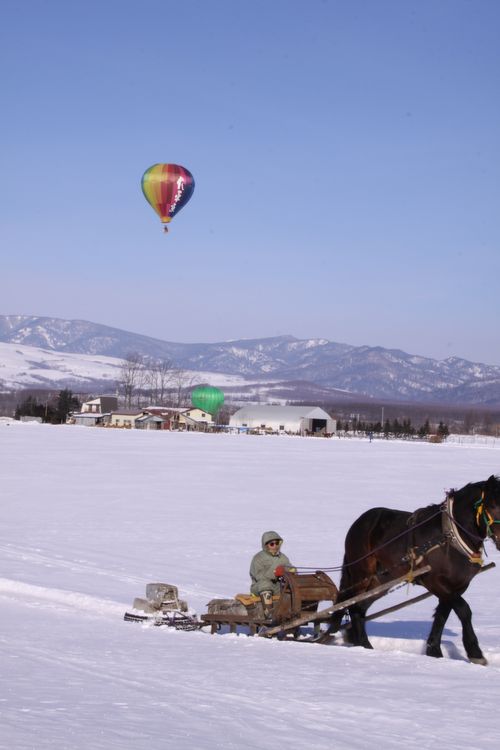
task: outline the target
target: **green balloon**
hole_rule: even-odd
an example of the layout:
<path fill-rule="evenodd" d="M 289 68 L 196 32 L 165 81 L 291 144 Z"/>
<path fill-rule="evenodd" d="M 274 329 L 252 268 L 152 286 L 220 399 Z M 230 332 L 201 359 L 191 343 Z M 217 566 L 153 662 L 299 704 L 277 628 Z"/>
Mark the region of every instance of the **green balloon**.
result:
<path fill-rule="evenodd" d="M 192 405 L 212 415 L 216 414 L 223 404 L 224 402 L 224 395 L 222 391 L 216 387 L 204 386 L 196 387 L 191 395 Z"/>

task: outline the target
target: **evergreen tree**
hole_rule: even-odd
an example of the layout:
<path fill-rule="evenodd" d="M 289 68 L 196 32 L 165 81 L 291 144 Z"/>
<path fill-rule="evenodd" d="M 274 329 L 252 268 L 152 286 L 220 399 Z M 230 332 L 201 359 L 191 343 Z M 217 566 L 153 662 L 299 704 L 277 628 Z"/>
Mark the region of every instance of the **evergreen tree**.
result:
<path fill-rule="evenodd" d="M 406 438 L 410 438 L 415 434 L 415 430 L 411 423 L 411 419 L 409 418 L 405 420 L 403 420 L 403 426 L 402 431 L 403 433 Z"/>
<path fill-rule="evenodd" d="M 401 433 L 402 429 L 402 428 L 397 418 L 395 418 L 392 427 L 392 431 L 395 437 L 399 437 Z"/>
<path fill-rule="evenodd" d="M 69 413 L 75 411 L 79 411 L 80 407 L 80 401 L 73 395 L 72 391 L 68 389 L 65 389 L 59 392 L 56 405 L 54 417 L 54 421 L 58 423 L 64 423 Z"/>
<path fill-rule="evenodd" d="M 43 405 L 39 404 L 34 396 L 29 395 L 26 399 L 16 406 L 15 415 L 15 419 L 19 420 L 21 416 L 42 417 L 43 415 Z"/>
<path fill-rule="evenodd" d="M 430 426 L 429 421 L 427 418 L 424 424 L 425 425 L 421 425 L 418 431 L 418 436 L 421 438 L 425 438 L 429 435 L 430 431 Z"/>
<path fill-rule="evenodd" d="M 440 421 L 438 426 L 437 433 L 441 438 L 445 439 L 449 436 L 449 431 L 448 426 L 441 421 Z"/>
<path fill-rule="evenodd" d="M 52 422 L 55 414 L 54 408 L 49 404 L 48 399 L 45 404 L 37 401 L 36 397 L 32 396 L 28 396 L 24 401 L 17 405 L 15 412 L 15 419 L 20 419 L 21 416 L 39 417 L 45 422 Z"/>

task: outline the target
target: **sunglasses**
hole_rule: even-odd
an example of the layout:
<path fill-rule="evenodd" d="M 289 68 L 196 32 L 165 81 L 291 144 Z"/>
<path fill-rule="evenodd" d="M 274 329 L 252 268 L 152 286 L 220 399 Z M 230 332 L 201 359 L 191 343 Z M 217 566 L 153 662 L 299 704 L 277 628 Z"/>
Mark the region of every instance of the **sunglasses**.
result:
<path fill-rule="evenodd" d="M 267 543 L 267 546 L 273 547 L 276 546 L 280 546 L 281 542 L 282 541 L 277 540 L 275 541 L 271 541 Z"/>

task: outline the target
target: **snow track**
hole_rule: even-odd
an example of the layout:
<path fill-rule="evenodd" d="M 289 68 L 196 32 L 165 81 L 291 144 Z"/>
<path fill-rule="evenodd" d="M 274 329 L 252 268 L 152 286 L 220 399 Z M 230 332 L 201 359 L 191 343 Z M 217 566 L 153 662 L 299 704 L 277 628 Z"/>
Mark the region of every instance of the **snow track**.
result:
<path fill-rule="evenodd" d="M 17 561 L 27 565 L 31 563 L 35 568 L 40 567 L 63 571 L 68 571 L 80 575 L 84 574 L 88 576 L 105 578 L 125 584 L 132 584 L 137 596 L 140 596 L 145 584 L 150 581 L 142 577 L 133 575 L 103 567 L 85 559 L 69 559 L 61 555 L 50 554 L 41 548 L 34 548 L 8 543 L 0 544 L 0 557 Z M 182 586 L 182 595 L 201 597 L 208 600 L 214 598 L 223 598 L 226 594 L 195 585 L 191 587 Z M 155 576 L 150 576 L 152 581 Z"/>
<path fill-rule="evenodd" d="M 0 596 L 17 602 L 30 608 L 57 610 L 59 614 L 76 612 L 85 614 L 90 617 L 109 618 L 116 620 L 116 627 L 122 627 L 124 610 L 130 609 L 130 605 L 96 597 L 79 592 L 43 587 L 0 577 Z M 375 651 L 400 656 L 405 655 L 425 655 L 425 641 L 420 639 L 398 638 L 371 636 L 371 641 Z M 443 640 L 443 653 L 447 659 L 468 662 L 464 652 L 451 640 Z M 248 639 L 245 634 L 238 636 L 226 634 L 215 638 L 233 646 L 235 637 L 243 647 Z M 500 669 L 500 651 L 486 650 L 485 654 L 490 665 Z M 332 648 L 351 648 L 339 638 L 332 644 Z M 152 628 L 148 622 L 141 627 L 154 630 L 155 634 L 159 632 L 157 628 Z M 270 643 L 265 639 L 262 644 Z"/>
<path fill-rule="evenodd" d="M 28 606 L 54 608 L 72 611 L 77 610 L 92 615 L 115 617 L 123 615 L 126 605 L 77 592 L 38 586 L 4 578 L 0 578 L 0 596 L 24 602 Z"/>
<path fill-rule="evenodd" d="M 140 584 L 143 580 L 136 576 L 125 575 L 118 572 L 96 566 L 89 561 L 81 559 L 72 560 L 64 558 L 62 555 L 51 555 L 38 548 L 24 547 L 8 543 L 0 546 L 0 554 L 13 559 L 20 560 L 40 566 L 51 568 L 58 568 L 78 573 L 91 573 L 97 576 L 105 576 L 128 583 Z"/>
<path fill-rule="evenodd" d="M 384 653 L 401 655 L 405 654 L 412 655 L 422 655 L 427 659 L 431 658 L 425 655 L 426 645 L 426 640 L 421 640 L 398 638 L 384 638 L 371 636 L 370 640 L 375 651 Z M 469 663 L 464 651 L 454 641 L 443 639 L 442 648 L 444 659 L 459 661 Z M 488 665 L 500 669 L 500 650 L 493 650 L 483 649 L 485 656 L 488 661 Z M 429 621 L 429 631 L 431 624 Z"/>

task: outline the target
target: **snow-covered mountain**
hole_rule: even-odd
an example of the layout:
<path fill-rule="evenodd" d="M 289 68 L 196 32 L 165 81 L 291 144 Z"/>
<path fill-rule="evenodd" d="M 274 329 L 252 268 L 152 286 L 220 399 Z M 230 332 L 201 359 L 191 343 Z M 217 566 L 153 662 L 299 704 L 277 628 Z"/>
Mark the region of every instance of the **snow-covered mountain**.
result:
<path fill-rule="evenodd" d="M 20 388 L 55 388 L 69 386 L 79 386 L 83 387 L 97 385 L 107 391 L 114 392 L 115 382 L 119 379 L 121 360 L 112 357 L 57 352 L 32 346 L 27 346 L 18 344 L 0 343 L 0 389 L 5 390 L 14 390 Z"/>
<path fill-rule="evenodd" d="M 321 338 L 301 340 L 291 336 L 209 343 L 184 344 L 165 341 L 86 321 L 18 315 L 14 316 L 0 316 L 0 342 L 41 348 L 45 351 L 99 357 L 123 358 L 133 351 L 156 358 L 169 358 L 178 366 L 198 372 L 218 373 L 252 380 L 295 381 L 308 382 L 326 390 L 332 388 L 372 397 L 395 400 L 491 405 L 500 403 L 500 367 L 472 362 L 455 357 L 437 360 L 380 347 L 354 346 L 329 341 Z"/>
<path fill-rule="evenodd" d="M 25 388 L 50 389 L 69 387 L 74 389 L 94 391 L 100 389 L 110 393 L 114 392 L 121 375 L 122 359 L 100 355 L 80 354 L 56 351 L 20 344 L 0 343 L 0 390 L 9 391 Z M 241 377 L 219 373 L 186 371 L 186 381 L 207 382 L 220 387 L 237 389 L 241 387 L 249 388 L 248 382 Z"/>

